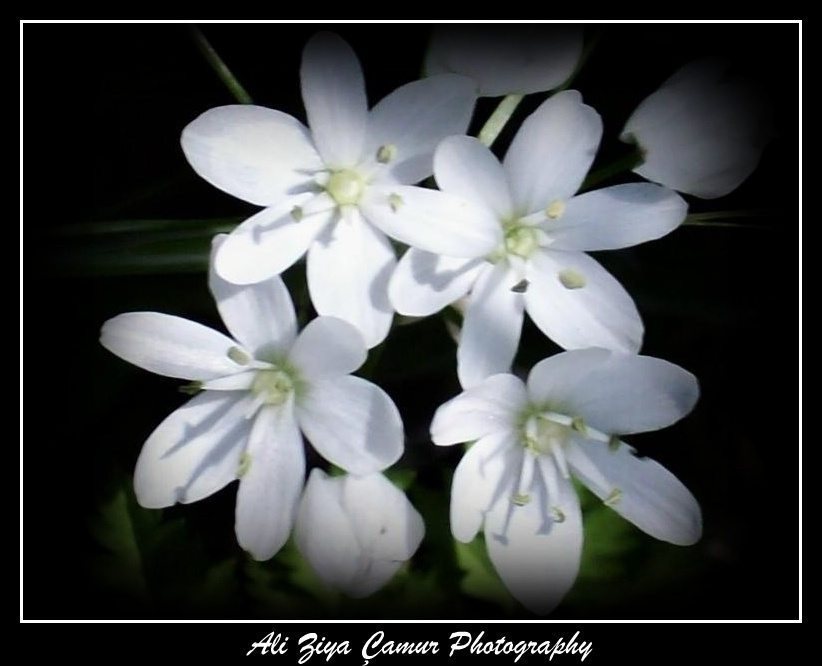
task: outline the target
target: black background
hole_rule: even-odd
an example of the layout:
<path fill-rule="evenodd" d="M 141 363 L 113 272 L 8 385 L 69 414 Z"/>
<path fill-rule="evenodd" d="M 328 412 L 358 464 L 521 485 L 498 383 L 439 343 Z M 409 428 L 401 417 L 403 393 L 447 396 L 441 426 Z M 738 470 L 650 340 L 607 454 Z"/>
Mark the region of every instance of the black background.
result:
<path fill-rule="evenodd" d="M 115 219 L 245 216 L 255 209 L 215 190 L 192 174 L 179 148 L 179 131 L 203 110 L 234 101 L 199 55 L 184 25 L 29 25 L 24 26 L 23 361 L 23 618 L 30 619 L 177 618 L 180 609 L 133 607 L 95 580 L 88 567 L 98 549 L 86 527 L 96 505 L 130 471 L 146 435 L 181 401 L 175 383 L 138 372 L 106 354 L 96 343 L 101 323 L 111 316 L 128 310 L 156 310 L 187 316 L 220 327 L 201 272 L 152 276 L 114 275 L 86 269 L 94 252 L 53 233 L 64 225 Z M 740 222 L 749 228 L 683 228 L 663 240 L 602 260 L 634 295 L 647 325 L 645 352 L 681 364 L 699 377 L 703 395 L 696 413 L 673 430 L 673 445 L 662 432 L 639 441 L 690 487 L 704 508 L 706 536 L 696 549 L 706 565 L 695 580 L 599 607 L 561 606 L 557 616 L 575 619 L 796 619 L 799 611 L 798 229 L 798 25 L 682 25 L 588 25 L 586 33 L 601 35 L 598 47 L 574 85 L 605 119 L 602 162 L 625 152 L 615 139 L 632 108 L 683 63 L 707 53 L 727 57 L 734 72 L 758 80 L 774 104 L 777 136 L 765 150 L 759 170 L 733 194 L 715 203 L 690 199 L 692 212 L 737 209 L 767 210 L 769 215 Z M 297 73 L 303 44 L 320 25 L 202 25 L 202 30 L 258 103 L 303 118 Z M 430 29 L 427 25 L 329 25 L 349 42 L 362 61 L 371 103 L 418 75 Z M 396 400 L 406 423 L 410 464 L 421 464 L 421 484 L 432 467 L 455 461 L 427 454 L 426 429 L 436 406 L 457 392 L 454 372 L 403 374 L 392 364 L 389 344 L 377 379 Z M 187 507 L 195 519 L 219 522 L 220 539 L 231 542 L 233 490 L 206 509 Z M 450 353 L 437 329 L 422 328 L 397 332 L 396 350 L 433 340 L 422 357 Z M 536 331 L 527 328 L 519 362 L 523 368 L 554 351 Z M 459 619 L 465 604 L 440 607 L 438 618 Z M 472 605 L 478 619 L 492 619 L 493 609 Z M 476 116 L 486 118 L 494 103 L 482 100 Z M 239 640 L 257 640 L 255 627 Z M 232 617 L 243 618 L 245 609 L 233 609 Z"/>

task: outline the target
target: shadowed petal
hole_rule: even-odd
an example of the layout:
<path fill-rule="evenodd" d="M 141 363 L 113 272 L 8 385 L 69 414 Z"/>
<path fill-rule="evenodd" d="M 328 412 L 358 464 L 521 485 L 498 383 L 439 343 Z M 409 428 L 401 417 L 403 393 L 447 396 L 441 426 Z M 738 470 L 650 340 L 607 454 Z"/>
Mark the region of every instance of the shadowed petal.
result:
<path fill-rule="evenodd" d="M 568 449 L 568 461 L 575 473 L 591 491 L 608 504 L 613 510 L 650 535 L 658 539 L 678 545 L 691 545 L 700 539 L 702 532 L 701 510 L 694 496 L 672 473 L 654 460 L 635 456 L 629 447 L 622 442 L 616 451 L 611 450 L 605 443 L 586 441 L 579 441 Z M 603 486 L 601 479 L 608 483 Z"/>
<path fill-rule="evenodd" d="M 555 608 L 572 586 L 578 574 L 583 540 L 582 518 L 578 499 L 571 483 L 557 474 L 558 497 L 548 497 L 541 477 L 536 475 L 529 500 L 523 505 L 514 504 L 508 495 L 501 497 L 487 514 L 485 526 L 486 543 L 490 559 L 506 587 L 516 599 L 530 610 L 538 614 L 547 614 Z M 561 521 L 549 511 L 549 507 L 557 507 L 561 513 Z M 511 486 L 510 493 L 517 492 L 516 486 Z"/>
<path fill-rule="evenodd" d="M 387 292 L 388 279 L 396 264 L 394 250 L 383 234 L 366 224 L 357 211 L 351 211 L 350 215 L 325 231 L 312 245 L 309 251 L 307 269 L 308 284 L 312 302 L 319 314 L 343 319 L 356 327 L 364 337 L 367 347 L 372 348 L 384 340 L 389 331 L 393 315 Z"/>
<path fill-rule="evenodd" d="M 640 349 L 644 328 L 633 300 L 621 284 L 594 259 L 582 253 L 542 251 L 535 254 L 531 261 L 529 276 L 530 283 L 524 297 L 529 316 L 545 334 L 560 346 L 569 349 L 601 347 L 634 354 Z"/>
<path fill-rule="evenodd" d="M 298 502 L 303 486 L 305 471 L 305 457 L 302 440 L 290 402 L 279 407 L 265 406 L 258 412 L 254 422 L 246 453 L 248 457 L 237 494 L 235 531 L 239 544 L 257 560 L 267 560 L 279 551 L 288 539 L 294 522 Z"/>
<path fill-rule="evenodd" d="M 250 423 L 244 416 L 250 401 L 243 392 L 206 392 L 196 396 L 166 418 L 154 431 L 144 445 L 137 462 L 134 477 L 135 492 L 139 503 L 146 508 L 161 508 L 171 506 L 177 502 L 188 503 L 208 497 L 236 479 L 241 455 L 245 449 L 250 432 Z"/>
<path fill-rule="evenodd" d="M 503 263 L 484 267 L 470 295 L 457 352 L 458 376 L 463 387 L 473 386 L 490 375 L 510 371 L 517 349 L 521 333 L 525 303 L 522 294 L 512 291 L 517 281 L 515 275 Z"/>
<path fill-rule="evenodd" d="M 511 374 L 498 374 L 485 379 L 439 407 L 432 422 L 431 431 L 432 440 L 438 445 L 449 445 L 471 441 L 502 431 L 512 431 L 521 412 L 525 407 L 528 399 L 525 388 L 521 380 Z"/>
<path fill-rule="evenodd" d="M 212 242 L 212 257 L 209 274 L 209 286 L 214 297 L 221 316 L 228 329 L 235 338 L 254 354 L 264 350 L 283 352 L 291 347 L 296 336 L 296 319 L 293 304 L 288 290 L 280 277 L 275 276 L 256 284 L 240 286 L 229 283 L 217 275 L 214 269 L 214 257 L 227 237 L 219 234 Z"/>
<path fill-rule="evenodd" d="M 325 459 L 354 474 L 366 474 L 385 469 L 396 461 L 402 453 L 404 444 L 403 427 L 399 412 L 390 397 L 379 387 L 361 378 L 350 376 L 314 381 L 298 401 L 297 416 L 301 428 L 314 447 Z"/>
<path fill-rule="evenodd" d="M 398 313 L 413 316 L 427 316 L 436 312 L 459 299 L 467 293 L 478 277 L 486 261 L 482 258 L 470 259 L 449 257 L 410 248 L 399 261 L 389 283 L 388 290 L 391 303 Z"/>
<path fill-rule="evenodd" d="M 279 111 L 251 105 L 231 105 L 214 108 L 202 114 L 183 130 L 181 144 L 187 159 L 197 173 L 214 186 L 234 196 L 257 205 L 270 206 L 288 196 L 305 190 L 311 182 L 311 173 L 323 167 L 305 126 L 292 117 Z"/>
<path fill-rule="evenodd" d="M 443 75 L 406 84 L 387 96 L 371 110 L 368 131 L 369 152 L 375 157 L 382 146 L 395 153 L 387 163 L 387 170 L 391 177 L 400 183 L 413 184 L 433 174 L 432 158 L 438 143 L 447 136 L 464 133 L 468 127 L 476 99 L 475 86 L 471 80 L 457 75 Z"/>
<path fill-rule="evenodd" d="M 327 32 L 320 32 L 312 37 L 305 46 L 300 74 L 303 99 L 315 145 L 327 166 L 333 168 L 349 168 L 356 165 L 363 151 L 367 128 L 368 112 L 364 81 L 359 62 L 351 47 L 338 35 Z"/>
<path fill-rule="evenodd" d="M 105 348 L 126 361 L 160 375 L 191 380 L 207 380 L 242 371 L 244 367 L 230 358 L 229 354 L 231 350 L 238 347 L 236 342 L 221 333 L 195 322 L 175 316 L 153 312 L 135 312 L 121 314 L 105 322 L 101 330 L 100 342 Z"/>
<path fill-rule="evenodd" d="M 528 380 L 528 389 L 532 400 L 549 402 L 566 413 L 582 416 L 587 424 L 608 434 L 628 434 L 660 429 L 675 423 L 691 411 L 699 396 L 698 382 L 693 375 L 679 366 L 657 358 L 609 352 L 601 349 L 588 349 L 562 353 L 544 360 L 533 368 Z"/>
<path fill-rule="evenodd" d="M 556 200 L 566 200 L 575 194 L 581 185 L 593 161 L 602 133 L 602 122 L 598 113 L 583 103 L 578 91 L 564 91 L 551 97 L 524 121 L 505 156 L 504 167 L 510 181 L 515 206 L 527 213 L 533 213 L 543 209 Z"/>

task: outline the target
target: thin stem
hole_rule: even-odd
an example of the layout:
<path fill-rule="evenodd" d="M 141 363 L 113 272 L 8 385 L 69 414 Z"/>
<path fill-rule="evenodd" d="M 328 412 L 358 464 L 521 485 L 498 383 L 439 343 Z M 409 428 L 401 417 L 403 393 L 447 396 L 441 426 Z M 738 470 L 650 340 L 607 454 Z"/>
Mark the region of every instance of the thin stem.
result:
<path fill-rule="evenodd" d="M 734 214 L 733 211 L 725 215 L 708 213 L 704 214 L 696 214 L 687 216 L 682 225 L 687 226 L 724 228 L 766 229 L 768 229 L 767 225 L 744 223 L 729 221 L 722 221 L 721 218 L 748 217 L 750 216 Z M 747 211 L 738 211 L 739 214 Z"/>
<path fill-rule="evenodd" d="M 696 222 L 727 219 L 761 217 L 768 216 L 772 212 L 762 209 L 749 209 L 745 210 L 717 211 L 703 213 L 695 213 L 688 216 L 688 220 Z"/>
<path fill-rule="evenodd" d="M 226 86 L 237 101 L 242 104 L 253 104 L 252 98 L 239 82 L 202 33 L 197 27 L 191 26 L 190 29 L 191 35 L 200 52 L 211 66 L 217 75 Z"/>
<path fill-rule="evenodd" d="M 524 97 L 522 94 L 513 94 L 505 96 L 488 119 L 480 131 L 478 137 L 481 143 L 488 147 L 492 145 L 503 129 Z"/>

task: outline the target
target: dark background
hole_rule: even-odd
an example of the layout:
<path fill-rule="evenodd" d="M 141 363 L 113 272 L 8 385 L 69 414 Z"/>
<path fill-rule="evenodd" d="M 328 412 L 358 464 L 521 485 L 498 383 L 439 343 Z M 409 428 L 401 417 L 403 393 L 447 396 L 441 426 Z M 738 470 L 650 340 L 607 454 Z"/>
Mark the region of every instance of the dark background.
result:
<path fill-rule="evenodd" d="M 205 284 L 203 257 L 209 238 L 194 226 L 163 247 L 185 270 L 162 265 L 150 274 L 133 257 L 152 250 L 151 239 L 126 235 L 113 240 L 88 223 L 141 219 L 246 217 L 256 209 L 210 187 L 188 168 L 179 145 L 180 130 L 203 110 L 234 101 L 198 52 L 185 25 L 38 25 L 24 26 L 23 360 L 23 616 L 28 619 L 187 618 L 320 617 L 329 611 L 275 602 L 265 607 L 245 593 L 251 583 L 233 534 L 233 487 L 197 504 L 144 513 L 123 493 L 142 443 L 158 423 L 184 400 L 175 382 L 133 368 L 106 353 L 97 342 L 100 324 L 120 312 L 156 309 L 221 327 Z M 617 575 L 581 580 L 554 618 L 790 619 L 798 617 L 799 468 L 798 333 L 799 306 L 798 25 L 587 25 L 586 35 L 600 40 L 574 85 L 603 116 L 606 129 L 596 167 L 626 154 L 616 137 L 632 109 L 681 65 L 704 54 L 726 56 L 733 72 L 758 80 L 774 104 L 776 137 L 765 150 L 758 171 L 732 195 L 710 203 L 690 198 L 691 212 L 754 209 L 768 212 L 732 228 L 684 227 L 665 238 L 633 249 L 596 255 L 632 293 L 647 325 L 644 353 L 674 361 L 698 375 L 703 395 L 694 414 L 672 428 L 629 440 L 673 471 L 700 500 L 705 520 L 704 540 L 690 549 L 667 547 L 637 533 Z M 457 393 L 453 348 L 440 318 L 395 329 L 372 375 L 392 396 L 403 414 L 408 439 L 401 467 L 418 470 L 410 498 L 425 516 L 429 534 L 413 565 L 434 592 L 429 600 L 379 596 L 371 605 L 343 609 L 349 617 L 446 618 L 533 617 L 518 606 L 504 608 L 463 595 L 441 556 L 450 543 L 447 528 L 447 475 L 460 453 L 433 449 L 426 432 L 435 408 Z M 320 25 L 202 25 L 203 32 L 257 102 L 304 119 L 297 78 L 302 46 Z M 371 103 L 418 76 L 430 29 L 429 25 L 330 25 L 350 43 L 362 61 Z M 120 492 L 139 540 L 144 532 L 151 546 L 139 547 L 145 586 L 136 592 L 120 575 L 99 532 L 100 516 Z M 209 563 L 227 561 L 232 593 L 204 601 L 197 594 Z M 529 324 L 518 359 L 520 372 L 557 349 Z M 511 130 L 543 97 L 524 102 Z M 482 100 L 474 117 L 485 120 L 494 102 Z M 287 275 L 292 286 L 302 280 L 302 266 Z M 276 559 L 263 570 L 274 578 L 281 573 Z M 512 133 L 507 130 L 495 148 L 504 149 Z"/>

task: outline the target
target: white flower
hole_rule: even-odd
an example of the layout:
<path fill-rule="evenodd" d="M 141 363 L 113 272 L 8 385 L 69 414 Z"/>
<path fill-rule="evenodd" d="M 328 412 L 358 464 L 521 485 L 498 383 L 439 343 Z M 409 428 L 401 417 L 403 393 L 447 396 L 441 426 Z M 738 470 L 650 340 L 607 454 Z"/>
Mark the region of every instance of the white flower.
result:
<path fill-rule="evenodd" d="M 502 165 L 487 148 L 471 137 L 450 137 L 435 152 L 435 176 L 442 191 L 473 201 L 494 217 L 505 238 L 493 253 L 461 258 L 442 256 L 411 248 L 399 263 L 388 289 L 396 311 L 412 316 L 426 316 L 470 293 L 458 350 L 458 371 L 463 387 L 471 386 L 492 374 L 508 371 L 516 352 L 525 310 L 546 335 L 567 350 L 594 346 L 634 353 L 642 346 L 643 325 L 632 298 L 612 276 L 583 251 L 623 248 L 663 236 L 679 225 L 686 216 L 686 203 L 673 191 L 648 183 L 619 185 L 575 196 L 593 160 L 602 132 L 601 118 L 592 108 L 583 104 L 577 91 L 566 91 L 549 98 L 525 121 L 513 141 Z"/>
<path fill-rule="evenodd" d="M 653 537 L 679 545 L 690 545 L 701 537 L 701 513 L 695 498 L 670 472 L 652 460 L 640 457 L 618 436 L 663 428 L 679 420 L 693 408 L 699 393 L 696 378 L 682 368 L 662 360 L 595 349 L 562 352 L 535 365 L 525 384 L 512 374 L 494 375 L 440 407 L 431 426 L 432 440 L 441 446 L 477 440 L 463 457 L 453 476 L 450 523 L 455 539 L 469 543 L 483 527 L 488 553 L 504 584 L 519 601 L 536 613 L 549 613 L 572 586 L 578 572 L 583 535 L 580 505 L 570 479 L 572 474 L 615 511 Z"/>
<path fill-rule="evenodd" d="M 710 59 L 702 59 L 684 66 L 638 106 L 626 123 L 621 139 L 638 143 L 643 154 L 644 163 L 634 169 L 637 174 L 673 189 L 707 199 L 721 197 L 736 189 L 756 168 L 764 147 L 771 135 L 768 105 L 753 85 L 743 80 L 723 77 L 726 65 Z"/>
<path fill-rule="evenodd" d="M 578 26 L 558 25 L 497 25 L 443 26 L 435 28 L 426 58 L 425 68 L 428 75 L 450 72 L 467 75 L 480 85 L 480 96 L 498 96 L 510 94 L 528 94 L 550 90 L 557 87 L 570 77 L 581 57 L 583 45 L 582 32 Z"/>
<path fill-rule="evenodd" d="M 234 286 L 219 278 L 212 269 L 209 283 L 222 318 L 232 337 L 186 319 L 153 312 L 126 313 L 104 323 L 100 343 L 114 354 L 145 369 L 166 376 L 194 380 L 203 391 L 165 419 L 147 440 L 138 459 L 134 479 L 137 500 L 145 507 L 157 508 L 204 499 L 239 478 L 236 506 L 236 532 L 239 544 L 259 560 L 271 558 L 289 537 L 306 472 L 302 432 L 325 459 L 352 473 L 366 474 L 386 468 L 399 458 L 403 449 L 403 427 L 397 408 L 382 390 L 366 380 L 349 375 L 366 360 L 366 348 L 358 331 L 342 320 L 323 316 L 315 319 L 297 336 L 295 313 L 288 291 L 279 276 L 255 285 Z M 215 238 L 215 251 L 225 236 Z"/>
<path fill-rule="evenodd" d="M 476 99 L 474 83 L 462 76 L 446 75 L 404 85 L 368 111 L 362 72 L 354 52 L 339 36 L 322 32 L 309 40 L 302 57 L 301 84 L 310 130 L 288 114 L 257 106 L 230 105 L 208 110 L 184 129 L 181 142 L 187 159 L 198 174 L 217 187 L 241 199 L 265 207 L 232 232 L 216 257 L 216 272 L 234 284 L 252 284 L 284 271 L 307 252 L 307 283 L 316 312 L 346 320 L 361 331 L 369 348 L 385 339 L 393 314 L 386 292 L 386 281 L 396 263 L 395 253 L 385 234 L 408 244 L 460 256 L 489 250 L 495 244 L 496 230 L 480 213 L 477 224 L 466 229 L 454 223 L 454 212 L 470 206 L 461 201 L 433 197 L 430 190 L 408 185 L 432 175 L 432 154 L 440 139 L 466 130 Z"/>
<path fill-rule="evenodd" d="M 298 510 L 294 534 L 297 548 L 325 585 L 356 598 L 368 596 L 388 582 L 404 562 L 410 559 L 421 543 L 425 531 L 422 518 L 403 493 L 382 475 L 328 477 L 322 470 L 314 469 L 310 475 Z"/>

